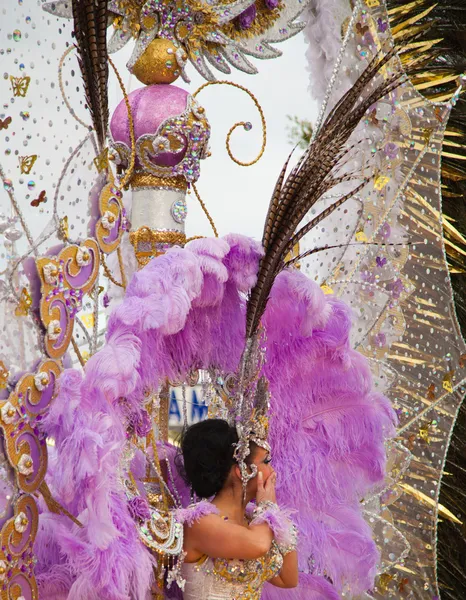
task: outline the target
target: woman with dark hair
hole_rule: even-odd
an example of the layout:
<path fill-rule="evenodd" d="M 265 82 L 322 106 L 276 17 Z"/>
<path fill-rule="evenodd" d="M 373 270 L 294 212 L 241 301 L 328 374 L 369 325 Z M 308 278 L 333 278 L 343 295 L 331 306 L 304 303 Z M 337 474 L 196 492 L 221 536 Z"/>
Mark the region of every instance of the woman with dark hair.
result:
<path fill-rule="evenodd" d="M 270 463 L 271 458 L 267 443 L 257 438 L 250 445 L 250 453 L 247 460 L 248 478 L 247 484 L 234 454 L 239 438 L 235 427 L 220 419 L 210 419 L 189 427 L 181 438 L 184 477 L 194 493 L 203 500 L 179 512 L 178 516 L 185 526 L 184 546 L 185 560 L 181 570 L 185 581 L 184 600 L 259 600 L 264 583 L 268 581 L 277 587 L 292 588 L 298 585 L 298 570 L 296 546 L 296 529 L 285 513 L 277 507 L 275 493 L 276 475 Z"/>

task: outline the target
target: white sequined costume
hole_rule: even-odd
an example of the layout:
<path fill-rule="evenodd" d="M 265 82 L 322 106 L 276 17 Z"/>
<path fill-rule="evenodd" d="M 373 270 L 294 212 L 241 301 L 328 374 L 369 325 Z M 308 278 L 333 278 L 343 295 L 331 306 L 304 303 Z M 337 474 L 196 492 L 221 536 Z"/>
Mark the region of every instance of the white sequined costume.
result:
<path fill-rule="evenodd" d="M 184 563 L 181 571 L 186 583 L 183 596 L 184 600 L 260 600 L 263 584 L 277 575 L 282 567 L 283 558 L 274 542 L 271 549 L 263 558 L 247 561 L 241 560 L 213 559 L 207 556 L 194 563 Z"/>

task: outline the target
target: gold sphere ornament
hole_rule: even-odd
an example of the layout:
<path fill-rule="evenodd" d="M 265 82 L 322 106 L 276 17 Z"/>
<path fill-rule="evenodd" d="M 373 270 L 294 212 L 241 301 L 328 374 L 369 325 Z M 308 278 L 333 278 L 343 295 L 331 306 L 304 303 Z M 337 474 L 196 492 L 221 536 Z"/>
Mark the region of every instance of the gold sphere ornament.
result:
<path fill-rule="evenodd" d="M 162 38 L 158 38 L 152 41 L 133 67 L 132 72 L 140 82 L 146 85 L 159 84 L 169 84 L 175 81 L 180 75 L 180 68 L 176 57 L 177 47 L 169 40 Z"/>

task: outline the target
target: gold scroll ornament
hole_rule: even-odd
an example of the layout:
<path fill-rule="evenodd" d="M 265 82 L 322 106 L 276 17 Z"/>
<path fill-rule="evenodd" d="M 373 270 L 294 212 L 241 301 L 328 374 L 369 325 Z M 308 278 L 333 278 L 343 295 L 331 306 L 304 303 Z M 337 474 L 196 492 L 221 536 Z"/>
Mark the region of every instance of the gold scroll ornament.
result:
<path fill-rule="evenodd" d="M 28 373 L 21 378 L 7 400 L 0 401 L 0 426 L 4 439 L 6 456 L 15 473 L 18 489 L 11 512 L 11 517 L 4 523 L 0 533 L 1 542 L 0 553 L 0 596 L 1 600 L 16 600 L 22 597 L 38 600 L 38 589 L 34 574 L 33 547 L 38 527 L 38 509 L 33 495 L 46 486 L 44 480 L 47 468 L 47 444 L 36 427 L 36 420 L 48 410 L 56 394 L 56 382 L 61 370 L 61 364 L 51 359 L 41 362 L 34 373 Z"/>

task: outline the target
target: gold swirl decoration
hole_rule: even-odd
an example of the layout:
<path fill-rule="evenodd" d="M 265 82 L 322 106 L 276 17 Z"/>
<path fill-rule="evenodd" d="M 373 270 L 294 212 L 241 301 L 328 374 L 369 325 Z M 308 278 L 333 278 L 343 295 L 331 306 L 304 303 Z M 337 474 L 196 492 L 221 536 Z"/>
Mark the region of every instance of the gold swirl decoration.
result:
<path fill-rule="evenodd" d="M 62 369 L 59 363 L 50 359 L 41 362 L 34 373 L 28 373 L 21 378 L 7 400 L 0 402 L 0 425 L 5 443 L 6 457 L 14 470 L 19 491 L 7 519 L 3 524 L 0 534 L 1 539 L 0 558 L 0 579 L 3 583 L 0 595 L 1 600 L 15 600 L 22 597 L 38 600 L 38 590 L 34 575 L 33 547 L 38 527 L 38 511 L 36 502 L 32 495 L 46 488 L 44 480 L 47 469 L 47 445 L 37 428 L 37 421 L 49 408 L 56 395 L 56 382 Z"/>
<path fill-rule="evenodd" d="M 38 511 L 36 503 L 33 497 L 29 495 L 22 495 L 15 505 L 13 515 L 4 525 L 1 532 L 2 547 L 0 551 L 0 578 L 3 582 L 0 594 L 1 600 L 18 600 L 22 598 L 29 598 L 33 600 L 39 600 L 38 589 L 34 574 L 33 545 L 37 534 L 38 524 Z"/>
<path fill-rule="evenodd" d="M 262 144 L 258 155 L 252 161 L 246 162 L 241 161 L 234 156 L 231 147 L 231 137 L 233 133 L 237 128 L 242 127 L 248 132 L 253 126 L 248 122 L 239 122 L 234 124 L 230 129 L 227 135 L 226 142 L 226 148 L 229 156 L 232 161 L 241 166 L 247 167 L 253 165 L 259 161 L 263 155 L 266 147 L 267 139 L 267 131 L 266 122 L 263 110 L 255 95 L 245 87 L 229 81 L 224 80 L 222 81 L 210 81 L 205 83 L 196 90 L 193 95 L 194 98 L 202 91 L 206 88 L 213 85 L 227 85 L 241 90 L 248 94 L 254 103 L 259 113 L 262 127 Z"/>
<path fill-rule="evenodd" d="M 75 316 L 81 309 L 83 296 L 92 289 L 96 280 L 99 270 L 100 261 L 98 244 L 92 239 L 87 239 L 81 245 L 73 244 L 65 246 L 56 257 L 40 257 L 36 259 L 36 266 L 41 282 L 40 316 L 46 331 L 44 338 L 45 349 L 49 357 L 56 359 L 61 358 L 69 346 L 72 336 Z"/>
<path fill-rule="evenodd" d="M 123 233 L 127 230 L 127 221 L 122 199 L 122 192 L 115 184 L 113 172 L 110 168 L 108 171 L 108 181 L 101 191 L 99 201 L 100 217 L 96 225 L 95 235 L 101 251 L 106 254 L 111 253 L 119 247 Z"/>

